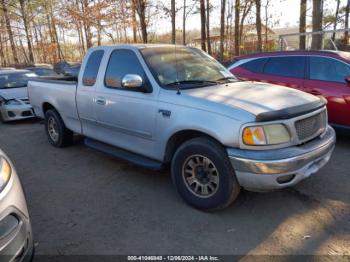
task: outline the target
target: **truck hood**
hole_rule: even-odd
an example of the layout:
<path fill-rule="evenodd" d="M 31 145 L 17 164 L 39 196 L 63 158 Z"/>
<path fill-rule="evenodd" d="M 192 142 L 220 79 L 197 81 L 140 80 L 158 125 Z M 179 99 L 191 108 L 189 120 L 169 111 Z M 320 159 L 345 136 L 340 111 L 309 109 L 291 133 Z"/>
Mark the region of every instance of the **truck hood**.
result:
<path fill-rule="evenodd" d="M 27 96 L 27 87 L 23 87 L 19 88 L 14 88 L 4 89 L 0 89 L 0 96 L 7 100 L 19 98 L 26 98 Z"/>
<path fill-rule="evenodd" d="M 280 114 L 276 114 L 276 112 L 284 114 L 288 114 L 292 112 L 301 114 L 307 111 L 311 111 L 325 104 L 320 98 L 297 90 L 281 86 L 257 82 L 236 82 L 232 83 L 187 90 L 183 90 L 183 93 L 190 96 L 207 100 L 213 102 L 223 104 L 227 106 L 244 110 L 256 116 L 257 118 L 261 116 L 268 116 L 271 118 L 286 118 L 289 116 L 280 117 Z M 272 119 L 265 119 L 263 120 L 274 120 Z M 262 121 L 263 119 L 261 119 L 257 121 Z"/>

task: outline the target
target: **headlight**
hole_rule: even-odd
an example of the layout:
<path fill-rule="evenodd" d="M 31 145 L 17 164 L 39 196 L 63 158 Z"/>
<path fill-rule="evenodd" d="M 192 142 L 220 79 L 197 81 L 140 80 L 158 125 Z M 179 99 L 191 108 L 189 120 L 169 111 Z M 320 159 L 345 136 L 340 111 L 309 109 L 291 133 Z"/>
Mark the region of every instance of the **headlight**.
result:
<path fill-rule="evenodd" d="M 21 105 L 21 103 L 19 101 L 15 100 L 9 100 L 5 102 L 5 105 Z"/>
<path fill-rule="evenodd" d="M 10 179 L 12 170 L 11 171 L 11 167 L 8 161 L 5 159 L 1 157 L 0 158 L 0 192 L 5 188 L 7 184 Z"/>
<path fill-rule="evenodd" d="M 264 145 L 272 145 L 286 143 L 290 141 L 290 136 L 288 131 L 284 125 L 280 124 L 270 124 L 272 125 L 254 126 L 250 127 L 246 127 L 243 131 L 243 143 L 247 145 L 255 146 Z"/>

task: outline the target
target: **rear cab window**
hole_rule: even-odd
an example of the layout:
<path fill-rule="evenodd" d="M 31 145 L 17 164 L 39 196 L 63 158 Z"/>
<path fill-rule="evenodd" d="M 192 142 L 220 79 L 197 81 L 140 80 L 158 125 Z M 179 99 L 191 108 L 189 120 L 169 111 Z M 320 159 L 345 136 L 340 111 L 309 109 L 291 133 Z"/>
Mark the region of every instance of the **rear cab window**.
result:
<path fill-rule="evenodd" d="M 264 67 L 264 71 L 262 71 L 266 74 L 279 76 L 286 77 L 300 78 L 304 78 L 305 74 L 305 57 L 301 56 L 289 56 L 287 57 L 270 57 Z"/>
<path fill-rule="evenodd" d="M 96 50 L 91 53 L 86 64 L 83 77 L 83 81 L 82 81 L 84 86 L 93 86 L 96 82 L 96 80 L 101 62 L 104 54 L 104 51 L 102 50 Z"/>

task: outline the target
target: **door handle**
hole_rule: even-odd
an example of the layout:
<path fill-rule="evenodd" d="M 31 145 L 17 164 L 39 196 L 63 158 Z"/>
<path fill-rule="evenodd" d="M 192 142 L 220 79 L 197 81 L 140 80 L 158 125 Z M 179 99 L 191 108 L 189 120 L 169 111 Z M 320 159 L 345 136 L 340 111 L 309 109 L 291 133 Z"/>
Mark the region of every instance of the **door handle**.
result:
<path fill-rule="evenodd" d="M 101 105 L 106 105 L 106 99 L 102 97 L 98 97 L 96 100 L 96 104 Z"/>
<path fill-rule="evenodd" d="M 321 92 L 315 89 L 312 89 L 310 92 L 311 94 L 316 95 L 322 95 Z"/>

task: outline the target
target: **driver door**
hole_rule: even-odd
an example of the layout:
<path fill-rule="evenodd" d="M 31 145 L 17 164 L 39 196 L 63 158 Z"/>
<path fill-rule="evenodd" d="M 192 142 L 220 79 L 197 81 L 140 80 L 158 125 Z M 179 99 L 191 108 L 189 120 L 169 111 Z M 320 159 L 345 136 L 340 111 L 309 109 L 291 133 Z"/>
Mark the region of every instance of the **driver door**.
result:
<path fill-rule="evenodd" d="M 104 78 L 104 83 L 98 86 L 95 99 L 96 109 L 97 123 L 99 127 L 99 140 L 133 152 L 152 157 L 152 149 L 154 146 L 156 117 L 157 115 L 157 101 L 155 92 L 150 93 L 146 93 L 133 89 L 122 86 L 122 80 L 125 75 L 130 74 L 135 74 L 141 76 L 145 85 L 150 85 L 147 77 L 139 60 L 134 51 L 127 49 L 116 49 L 111 53 Z"/>

